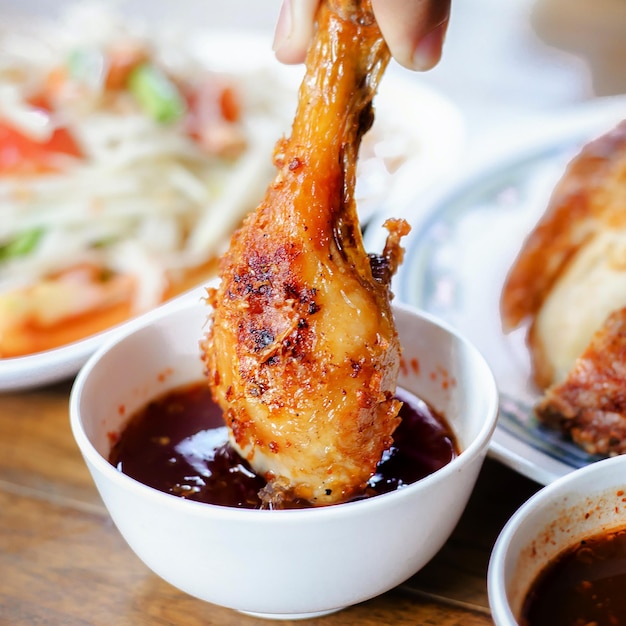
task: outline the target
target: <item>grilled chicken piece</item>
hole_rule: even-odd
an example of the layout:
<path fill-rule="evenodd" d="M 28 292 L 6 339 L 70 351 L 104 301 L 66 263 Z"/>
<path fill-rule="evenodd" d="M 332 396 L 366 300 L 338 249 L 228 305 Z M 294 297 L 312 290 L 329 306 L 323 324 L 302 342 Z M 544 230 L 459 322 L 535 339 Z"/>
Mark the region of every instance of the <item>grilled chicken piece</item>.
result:
<path fill-rule="evenodd" d="M 568 433 L 574 441 L 591 454 L 622 454 L 626 452 L 626 344 L 626 308 L 621 308 L 611 314 L 594 336 L 589 346 L 576 361 L 575 365 L 564 381 L 549 388 L 536 409 L 537 416 L 547 424 Z"/>
<path fill-rule="evenodd" d="M 613 130 L 586 145 L 571 162 L 555 190 L 545 213 L 525 242 L 508 276 L 502 293 L 501 310 L 504 329 L 509 331 L 529 319 L 528 345 L 531 352 L 534 380 L 543 389 L 564 379 L 610 313 L 626 306 L 626 122 L 622 122 Z"/>
<path fill-rule="evenodd" d="M 373 16 L 369 0 L 327 0 L 319 8 L 317 32 L 308 55 L 291 137 L 277 143 L 274 159 L 278 172 L 263 201 L 232 239 L 230 247 L 221 262 L 221 285 L 209 293 L 213 321 L 202 349 L 213 396 L 223 409 L 233 445 L 269 483 L 262 495 L 267 506 L 277 508 L 289 500 L 301 499 L 316 505 L 339 503 L 363 491 L 385 449 L 391 444 L 400 404 L 394 397 L 400 356 L 400 348 L 390 305 L 389 280 L 402 256 L 399 240 L 409 229 L 402 220 L 390 220 L 388 243 L 381 258 L 371 260 L 364 250 L 354 201 L 355 171 L 360 140 L 373 121 L 372 99 L 390 56 Z"/>

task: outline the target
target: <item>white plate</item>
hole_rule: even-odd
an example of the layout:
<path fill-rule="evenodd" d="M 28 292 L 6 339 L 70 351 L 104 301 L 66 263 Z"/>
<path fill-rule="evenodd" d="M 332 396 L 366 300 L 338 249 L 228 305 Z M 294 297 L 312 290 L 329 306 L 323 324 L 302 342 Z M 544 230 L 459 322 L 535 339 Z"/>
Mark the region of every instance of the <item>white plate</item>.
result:
<path fill-rule="evenodd" d="M 405 241 L 406 253 L 404 262 L 394 280 L 393 288 L 397 298 L 426 310 L 453 325 L 479 348 L 493 369 L 502 396 L 499 423 L 491 448 L 491 455 L 530 478 L 544 484 L 595 460 L 558 434 L 538 424 L 531 408 L 538 397 L 530 379 L 530 367 L 524 328 L 505 336 L 501 330 L 499 303 L 503 282 L 526 235 L 544 211 L 555 183 L 561 177 L 568 162 L 586 141 L 613 127 L 626 112 L 626 99 L 618 98 L 593 103 L 536 124 L 530 133 L 501 139 L 508 148 L 475 167 L 461 180 L 404 215 L 414 228 Z M 380 251 L 385 234 L 380 226 L 386 215 L 375 216 L 365 233 L 368 251 Z"/>
<path fill-rule="evenodd" d="M 27 356 L 7 359 L 0 359 L 0 391 L 14 391 L 37 387 L 61 381 L 74 376 L 91 355 L 106 341 L 113 338 L 117 333 L 129 331 L 136 325 L 147 323 L 151 317 L 159 315 L 165 309 L 175 309 L 190 300 L 199 301 L 205 296 L 205 287 L 199 287 L 177 297 L 158 307 L 123 324 L 81 340 L 56 349 Z"/>
<path fill-rule="evenodd" d="M 362 153 L 368 155 L 358 167 L 357 198 L 361 219 L 366 220 L 383 205 L 394 210 L 403 205 L 419 190 L 425 190 L 456 166 L 464 148 L 465 132 L 463 120 L 457 108 L 439 93 L 421 84 L 415 75 L 390 74 L 384 77 L 376 103 L 377 115 L 374 133 L 377 142 L 368 142 Z M 187 33 L 187 43 L 212 67 L 233 72 L 249 72 L 255 69 L 271 72 L 293 96 L 293 103 L 279 112 L 286 117 L 285 130 L 289 129 L 297 91 L 303 68 L 283 66 L 276 61 L 271 50 L 271 36 L 246 32 L 205 32 Z M 0 392 L 30 388 L 56 382 L 73 376 L 95 350 L 114 333 L 127 328 L 127 323 L 118 327 L 57 349 L 22 357 L 0 359 Z M 385 163 L 396 160 L 398 153 L 405 155 L 403 165 L 391 173 L 386 170 Z"/>

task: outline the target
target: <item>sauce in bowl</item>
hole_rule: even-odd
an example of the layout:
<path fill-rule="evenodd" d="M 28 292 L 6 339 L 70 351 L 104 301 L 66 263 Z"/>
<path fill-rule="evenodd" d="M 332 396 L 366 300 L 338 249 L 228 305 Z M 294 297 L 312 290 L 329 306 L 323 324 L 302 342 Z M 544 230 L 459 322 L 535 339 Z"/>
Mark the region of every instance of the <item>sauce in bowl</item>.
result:
<path fill-rule="evenodd" d="M 522 609 L 521 622 L 522 626 L 614 626 L 626 624 L 626 528 L 593 536 L 581 541 L 558 556 L 541 572 L 531 587 Z"/>
<path fill-rule="evenodd" d="M 116 437 L 108 459 L 117 469 L 140 482 L 158 490 L 195 501 L 226 506 L 256 509 L 261 508 L 261 501 L 257 494 L 265 485 L 265 480 L 254 472 L 249 465 L 230 445 L 221 410 L 213 401 L 206 383 L 199 382 L 169 392 L 151 402 L 130 418 L 122 432 Z M 444 419 L 423 401 L 405 390 L 399 389 L 396 396 L 404 403 L 400 413 L 402 420 L 394 434 L 394 444 L 384 455 L 361 498 L 374 496 L 401 488 L 431 474 L 451 461 L 458 453 L 454 435 Z M 303 502 L 294 502 L 292 506 L 300 508 L 310 506 Z"/>

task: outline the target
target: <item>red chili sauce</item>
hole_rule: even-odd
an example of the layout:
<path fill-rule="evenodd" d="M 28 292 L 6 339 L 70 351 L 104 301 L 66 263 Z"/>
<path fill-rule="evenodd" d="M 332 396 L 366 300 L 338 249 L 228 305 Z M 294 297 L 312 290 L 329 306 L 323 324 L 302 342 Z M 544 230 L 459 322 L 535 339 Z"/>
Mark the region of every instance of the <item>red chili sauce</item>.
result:
<path fill-rule="evenodd" d="M 626 624 L 626 528 L 586 539 L 566 550 L 544 569 L 533 584 L 523 606 L 521 624 L 525 626 L 614 626 Z"/>
<path fill-rule="evenodd" d="M 155 489 L 192 500 L 226 506 L 256 509 L 262 508 L 257 494 L 265 485 L 265 480 L 254 472 L 249 465 L 228 443 L 227 431 L 220 408 L 215 404 L 205 383 L 197 383 L 170 392 L 150 403 L 130 419 L 111 450 L 109 460 L 118 470 Z M 421 479 L 447 464 L 457 455 L 455 439 L 445 420 L 418 398 L 400 389 L 396 396 L 404 403 L 400 413 L 402 420 L 394 434 L 394 444 L 384 455 L 362 498 L 393 491 Z M 307 507 L 305 502 L 296 502 L 293 507 Z"/>

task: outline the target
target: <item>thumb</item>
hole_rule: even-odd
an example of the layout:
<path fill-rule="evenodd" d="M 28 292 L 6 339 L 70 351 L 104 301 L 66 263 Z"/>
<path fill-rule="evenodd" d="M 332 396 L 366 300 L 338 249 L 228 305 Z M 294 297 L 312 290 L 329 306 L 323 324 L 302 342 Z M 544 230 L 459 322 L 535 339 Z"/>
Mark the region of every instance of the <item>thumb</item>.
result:
<path fill-rule="evenodd" d="M 279 15 L 275 31 L 274 41 L 272 47 L 279 61 L 288 64 L 294 64 L 303 62 L 313 35 L 315 15 L 319 4 L 319 0 L 284 0 Z"/>

